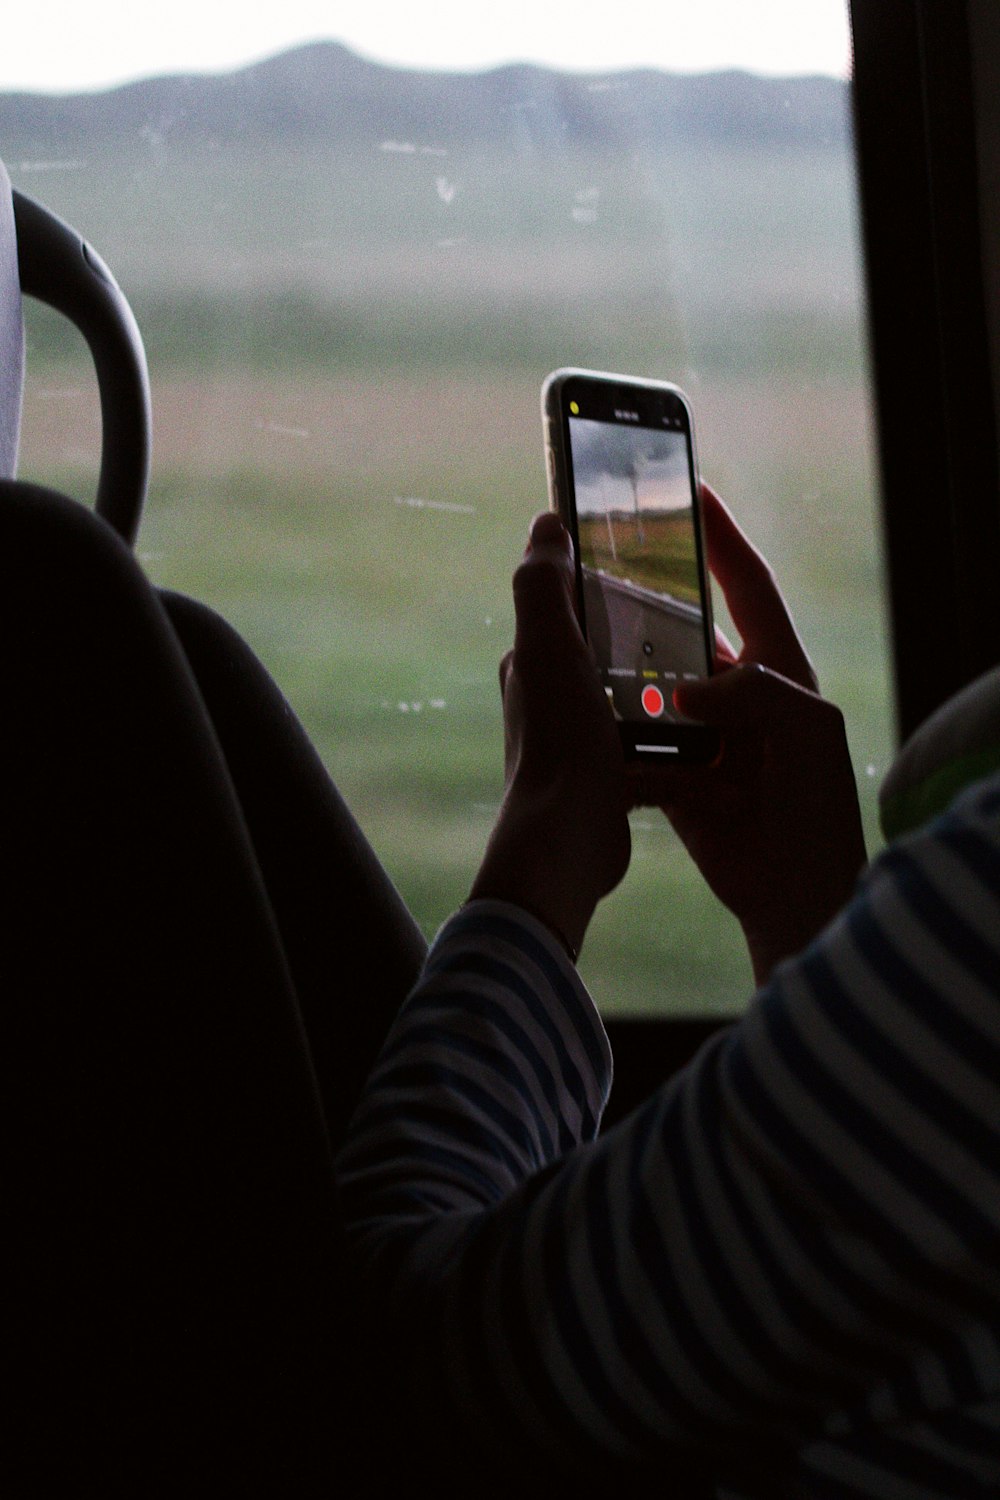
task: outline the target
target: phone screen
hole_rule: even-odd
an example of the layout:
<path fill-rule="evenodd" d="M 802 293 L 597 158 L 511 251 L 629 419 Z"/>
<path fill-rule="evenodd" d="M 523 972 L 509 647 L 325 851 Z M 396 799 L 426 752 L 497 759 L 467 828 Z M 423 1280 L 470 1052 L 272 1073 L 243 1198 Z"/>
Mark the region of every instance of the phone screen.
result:
<path fill-rule="evenodd" d="M 709 673 L 711 624 L 699 517 L 695 460 L 690 411 L 682 394 L 671 386 L 621 384 L 593 378 L 568 381 L 561 391 L 565 476 L 571 496 L 583 622 L 628 750 L 642 756 L 661 757 L 710 754 L 705 729 L 682 719 L 673 707 L 672 694 L 679 681 Z"/>

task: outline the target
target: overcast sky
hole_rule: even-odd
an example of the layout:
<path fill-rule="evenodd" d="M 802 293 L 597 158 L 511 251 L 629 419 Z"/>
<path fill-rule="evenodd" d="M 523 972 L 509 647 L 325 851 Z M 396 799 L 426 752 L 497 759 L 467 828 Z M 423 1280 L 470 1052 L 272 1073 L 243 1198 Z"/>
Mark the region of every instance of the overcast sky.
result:
<path fill-rule="evenodd" d="M 685 439 L 679 433 L 636 428 L 579 418 L 570 418 L 570 428 L 577 510 L 579 515 L 600 514 L 615 510 L 631 510 L 635 502 L 633 475 L 638 482 L 638 501 L 641 508 L 672 509 L 690 506 L 691 498 Z"/>
<path fill-rule="evenodd" d="M 772 74 L 825 73 L 845 77 L 849 66 L 849 31 L 844 0 L 634 0 L 625 6 L 598 0 L 415 0 L 289 0 L 267 7 L 229 0 L 164 0 L 160 5 L 119 0 L 34 0 L 5 8 L 0 66 L 0 88 L 57 91 L 101 88 L 138 77 L 171 72 L 228 70 L 312 39 L 337 39 L 375 60 L 422 68 L 477 69 L 511 61 L 537 61 L 569 70 L 607 72 L 637 65 L 694 72 L 734 66 Z"/>

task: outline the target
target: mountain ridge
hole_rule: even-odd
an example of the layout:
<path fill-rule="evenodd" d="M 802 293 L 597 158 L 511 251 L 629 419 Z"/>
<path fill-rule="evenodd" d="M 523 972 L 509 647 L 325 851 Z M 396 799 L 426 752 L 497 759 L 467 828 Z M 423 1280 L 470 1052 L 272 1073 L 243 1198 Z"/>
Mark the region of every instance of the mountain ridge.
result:
<path fill-rule="evenodd" d="M 132 150 L 264 138 L 296 145 L 418 140 L 427 145 L 519 146 L 533 151 L 570 146 L 598 151 L 617 150 L 631 143 L 656 148 L 693 140 L 761 147 L 786 144 L 842 148 L 849 133 L 849 85 L 828 77 L 769 78 L 735 71 L 689 75 L 641 69 L 599 75 L 561 72 L 536 64 L 514 63 L 476 73 L 419 72 L 372 62 L 335 41 L 308 43 L 227 73 L 163 75 L 90 94 L 0 93 L 0 154 L 10 161 L 19 156 L 62 154 L 84 144 Z"/>

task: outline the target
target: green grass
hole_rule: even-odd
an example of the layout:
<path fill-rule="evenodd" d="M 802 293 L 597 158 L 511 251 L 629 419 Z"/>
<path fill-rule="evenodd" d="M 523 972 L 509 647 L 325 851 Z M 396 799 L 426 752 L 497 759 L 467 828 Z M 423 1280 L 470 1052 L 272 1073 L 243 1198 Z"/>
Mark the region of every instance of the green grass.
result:
<path fill-rule="evenodd" d="M 613 513 L 610 523 L 614 527 L 615 550 L 612 554 L 608 531 L 608 518 L 579 518 L 581 554 L 603 572 L 688 602 L 699 604 L 700 593 L 696 551 L 691 512 L 689 508 L 681 514 L 660 515 L 645 512 L 640 521 L 620 512 Z"/>
<path fill-rule="evenodd" d="M 254 645 L 302 717 L 376 849 L 429 936 L 467 893 L 502 792 L 502 740 L 496 663 L 513 636 L 509 580 L 535 500 L 526 483 L 519 498 L 499 496 L 492 485 L 439 482 L 434 495 L 461 495 L 473 514 L 386 505 L 386 485 L 357 480 L 349 506 L 324 488 L 271 490 L 265 503 L 243 475 L 213 502 L 154 492 L 142 538 L 154 572 L 173 586 L 211 598 Z M 726 1011 L 747 995 L 748 971 L 733 921 L 712 902 L 660 813 L 635 814 L 635 854 L 626 883 L 604 908 L 588 940 L 582 968 L 607 1009 Z M 223 506 L 233 522 L 219 524 Z"/>
<path fill-rule="evenodd" d="M 348 465 L 320 479 L 306 472 L 276 476 L 238 464 L 208 479 L 161 450 L 140 539 L 140 554 L 154 579 L 212 603 L 240 630 L 278 680 L 428 936 L 466 895 L 501 795 L 502 771 L 497 663 L 513 634 L 509 579 L 538 499 L 540 458 L 521 453 L 519 429 L 504 452 L 502 421 L 486 451 L 472 438 L 468 464 L 458 454 L 427 469 L 425 453 L 379 452 L 377 469 Z M 732 498 L 747 526 L 770 547 L 828 692 L 845 706 L 870 838 L 877 839 L 874 787 L 889 755 L 886 671 L 870 525 L 858 522 L 866 504 L 863 470 L 850 465 L 838 476 L 823 470 L 827 488 L 805 515 L 801 505 L 817 475 L 772 462 L 770 476 L 744 477 Z M 709 894 L 660 813 L 633 814 L 634 859 L 625 881 L 598 913 L 584 952 L 582 970 L 608 1012 L 728 1014 L 750 994 L 749 970 L 735 924 Z M 534 382 L 513 382 L 511 410 L 525 406 L 525 431 L 535 433 Z M 85 471 L 48 474 L 84 496 L 92 477 Z M 396 503 L 423 497 L 425 506 Z"/>

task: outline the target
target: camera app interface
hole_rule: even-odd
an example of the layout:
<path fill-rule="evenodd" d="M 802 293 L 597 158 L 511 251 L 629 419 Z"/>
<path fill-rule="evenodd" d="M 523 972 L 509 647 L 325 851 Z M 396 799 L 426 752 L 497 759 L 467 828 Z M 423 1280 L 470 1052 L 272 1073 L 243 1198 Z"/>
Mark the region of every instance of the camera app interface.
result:
<path fill-rule="evenodd" d="M 611 408 L 608 419 L 594 419 L 572 401 L 568 421 L 580 549 L 586 627 L 615 713 L 622 720 L 678 722 L 671 696 L 678 681 L 708 672 L 705 621 L 701 604 L 699 554 L 694 518 L 689 440 L 684 418 L 674 413 L 652 417 L 624 402 Z"/>

